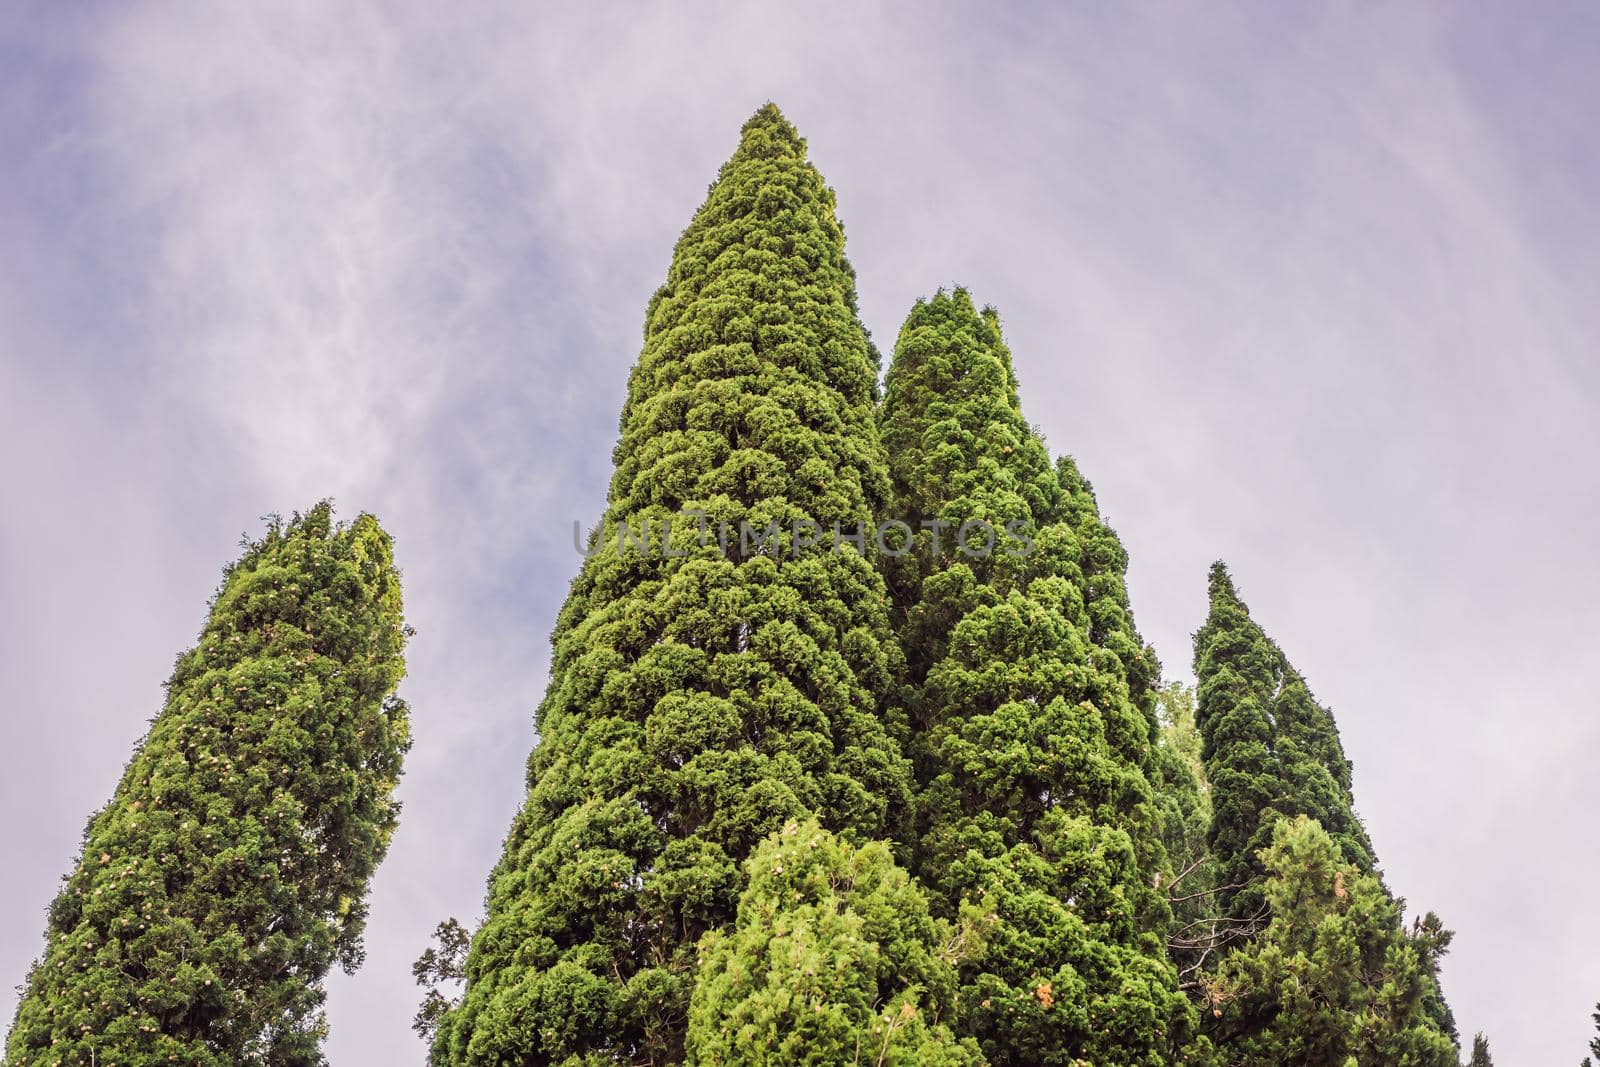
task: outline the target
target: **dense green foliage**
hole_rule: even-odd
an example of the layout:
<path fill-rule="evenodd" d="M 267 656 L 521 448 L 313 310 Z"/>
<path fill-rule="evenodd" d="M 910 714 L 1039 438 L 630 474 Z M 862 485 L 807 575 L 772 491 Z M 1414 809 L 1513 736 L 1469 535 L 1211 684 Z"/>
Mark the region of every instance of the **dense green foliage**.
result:
<path fill-rule="evenodd" d="M 393 695 L 404 669 L 400 586 L 388 537 L 370 515 L 336 527 L 326 502 L 284 524 L 276 520 L 226 573 L 197 646 L 180 657 L 167 687 L 167 701 L 128 766 L 109 804 L 88 822 L 81 859 L 49 909 L 46 951 L 30 973 L 6 1048 L 6 1063 L 18 1067 L 73 1064 L 232 1066 L 252 1062 L 288 1065 L 321 1064 L 323 978 L 335 961 L 351 970 L 360 962 L 365 890 L 394 829 L 398 807 L 392 796 L 409 738 L 406 708 Z"/>
<path fill-rule="evenodd" d="M 449 919 L 413 971 L 429 992 L 414 1021 L 435 1067 L 834 1067 L 1455 1067 L 1458 1037 L 1437 976 L 1452 935 L 1431 912 L 1405 928 L 1353 803 L 1351 770 L 1333 716 L 1250 614 L 1221 562 L 1210 570 L 1208 618 L 1194 638 L 1196 689 L 1168 684 L 1132 620 L 1124 549 L 1072 459 L 1054 459 L 1026 419 L 998 315 L 958 288 L 915 303 L 900 332 L 879 400 L 879 357 L 861 324 L 834 198 L 786 119 L 770 104 L 756 112 L 676 246 L 628 383 L 606 507 L 560 615 L 522 803 L 488 884 L 485 919 L 475 934 Z M 46 947 L 22 991 L 6 1065 L 321 1065 L 323 982 L 333 963 L 359 964 L 367 886 L 394 830 L 408 711 L 396 697 L 406 633 L 390 540 L 370 515 L 336 526 L 327 503 L 270 528 L 226 573 L 197 647 L 179 658 L 167 698 L 49 911 Z M 1469 1067 L 1493 1065 L 1480 1033 Z"/>
<path fill-rule="evenodd" d="M 665 1063 L 681 1060 L 701 935 L 730 927 L 746 882 L 744 861 L 763 839 L 789 823 L 813 818 L 850 840 L 902 838 L 910 809 L 910 771 L 880 714 L 898 663 L 883 581 L 866 552 L 813 529 L 863 533 L 872 552 L 872 522 L 888 488 L 875 422 L 877 356 L 857 318 L 854 284 L 830 190 L 806 160 L 804 142 L 770 104 L 754 116 L 675 250 L 667 281 L 649 303 L 643 350 L 629 382 L 607 511 L 556 627 L 551 682 L 537 718 L 541 738 L 529 761 L 528 793 L 489 885 L 487 917 L 473 939 L 461 1003 L 438 1016 L 431 1057 L 436 1064 Z M 779 535 L 759 546 L 742 535 L 741 524 Z M 646 549 L 624 537 L 624 530 L 651 532 Z M 671 556 L 659 550 L 669 519 Z M 693 513 L 713 532 L 703 544 Z"/>
<path fill-rule="evenodd" d="M 1227 954 L 1211 993 L 1215 1014 L 1212 1036 L 1222 1053 L 1220 1062 L 1245 1067 L 1350 1067 L 1456 1067 L 1456 1043 L 1431 1019 L 1427 1002 L 1433 981 L 1425 954 L 1400 932 L 1400 909 L 1373 874 L 1346 860 L 1340 846 L 1314 821 L 1303 815 L 1274 822 L 1272 842 L 1260 857 L 1267 873 L 1262 895 L 1272 920 L 1248 945 Z"/>
<path fill-rule="evenodd" d="M 993 311 L 980 312 L 960 289 L 916 304 L 903 327 L 887 377 L 882 423 L 895 492 L 891 513 L 916 533 L 913 552 L 890 567 L 909 672 L 902 694 L 913 736 L 919 787 L 916 866 L 941 917 L 953 917 L 964 903 L 980 905 L 988 923 L 985 950 L 963 964 L 955 1020 L 957 1032 L 977 1038 L 993 1064 L 1161 1064 L 1188 1011 L 1154 925 L 1164 924 L 1164 900 L 1153 887 L 1162 856 L 1147 767 L 1152 761 L 1150 715 L 1130 694 L 1130 665 L 1145 698 L 1153 670 L 1128 618 L 1120 577 L 1126 560 L 1073 468 L 1053 468 L 1043 443 L 1022 416 L 1011 361 Z"/>
<path fill-rule="evenodd" d="M 879 841 L 856 848 L 810 822 L 789 825 L 757 849 L 746 863 L 747 887 L 739 903 L 736 927 L 729 933 L 712 932 L 702 940 L 699 976 L 692 999 L 687 1062 L 702 1067 L 739 1064 L 780 1067 L 796 1064 L 876 1064 L 909 1067 L 968 1067 L 982 1062 L 970 1040 L 959 1045 L 938 1016 L 953 995 L 957 978 L 952 963 L 976 946 L 973 924 L 957 927 L 931 919 L 923 893 L 893 860 L 888 846 Z"/>
<path fill-rule="evenodd" d="M 436 1065 L 766 1064 L 968 1064 L 1126 1067 L 1176 1064 L 1441 1065 L 1455 1060 L 1454 1032 L 1435 977 L 1450 936 L 1431 914 L 1404 932 L 1351 799 L 1351 773 L 1332 716 L 1249 614 L 1220 564 L 1212 571 L 1210 616 L 1195 640 L 1198 692 L 1160 684 L 1160 665 L 1132 623 L 1123 548 L 1073 461 L 1052 458 L 1024 415 L 998 316 L 959 289 L 919 301 L 903 324 L 878 406 L 876 354 L 861 327 L 833 199 L 793 130 L 770 104 L 755 115 L 675 250 L 667 281 L 653 298 L 622 416 L 608 505 L 559 620 L 526 797 L 489 885 L 487 916 L 475 936 L 448 922 L 415 971 L 430 993 L 416 1019 Z"/>
<path fill-rule="evenodd" d="M 1251 618 L 1223 564 L 1216 563 L 1209 574 L 1210 612 L 1195 640 L 1195 671 L 1198 682 L 1197 721 L 1204 740 L 1205 771 L 1212 788 L 1213 819 L 1209 844 L 1217 866 L 1223 910 L 1239 921 L 1260 918 L 1265 871 L 1260 853 L 1271 841 L 1277 820 L 1303 814 L 1317 820 L 1338 844 L 1346 860 L 1365 872 L 1376 871 L 1371 844 L 1355 812 L 1350 790 L 1350 770 L 1331 714 L 1313 700 L 1305 682 L 1276 645 Z"/>
<path fill-rule="evenodd" d="M 1195 639 L 1199 726 L 1213 809 L 1209 842 L 1217 877 L 1215 949 L 1222 951 L 1220 965 L 1202 982 L 1208 1035 L 1226 1062 L 1384 1065 L 1456 1063 L 1456 1033 L 1438 985 L 1438 967 L 1452 936 L 1431 912 L 1417 920 L 1408 933 L 1401 926 L 1402 903 L 1391 897 L 1378 878 L 1370 842 L 1354 812 L 1349 769 L 1331 712 L 1314 701 L 1304 680 L 1250 616 L 1223 564 L 1217 563 L 1210 573 L 1210 614 Z"/>

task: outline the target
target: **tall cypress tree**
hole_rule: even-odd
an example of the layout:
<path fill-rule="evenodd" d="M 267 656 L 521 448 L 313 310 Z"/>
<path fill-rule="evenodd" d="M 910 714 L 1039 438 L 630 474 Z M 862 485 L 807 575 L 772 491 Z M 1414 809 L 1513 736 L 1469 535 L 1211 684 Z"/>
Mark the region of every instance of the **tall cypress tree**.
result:
<path fill-rule="evenodd" d="M 1042 441 L 1022 417 L 1014 371 L 994 313 L 977 309 L 960 289 L 917 303 L 901 331 L 887 380 L 882 422 L 895 492 L 892 514 L 915 532 L 912 552 L 890 566 L 909 671 L 902 695 L 913 731 L 920 788 L 917 861 L 937 913 L 950 918 L 963 902 L 982 903 L 987 949 L 963 964 L 956 1022 L 994 1064 L 1072 1063 L 1163 1064 L 1186 1009 L 1154 925 L 1163 904 L 1151 886 L 1160 855 L 1146 767 L 1151 761 L 1150 715 L 1131 696 L 1130 675 L 1148 692 L 1151 668 L 1127 614 L 1120 572 L 1126 560 L 1073 467 L 1053 468 Z"/>
<path fill-rule="evenodd" d="M 1344 1066 L 1350 1057 L 1362 1065 L 1455 1063 L 1455 1026 L 1438 986 L 1438 967 L 1452 936 L 1432 912 L 1417 920 L 1409 934 L 1400 927 L 1401 904 L 1382 887 L 1369 838 L 1354 811 L 1348 762 L 1331 713 L 1314 700 L 1304 679 L 1250 615 L 1222 562 L 1209 573 L 1210 613 L 1195 639 L 1199 725 L 1214 814 L 1209 841 L 1218 873 L 1220 920 L 1254 935 L 1223 958 L 1209 991 L 1210 1034 L 1231 1061 L 1263 1064 L 1290 1061 Z"/>
<path fill-rule="evenodd" d="M 461 1003 L 440 1018 L 431 1056 L 438 1065 L 680 1061 L 699 938 L 730 926 L 746 880 L 742 863 L 760 841 L 789 823 L 813 819 L 846 839 L 900 836 L 909 808 L 909 767 L 884 729 L 879 709 L 898 662 L 882 581 L 872 561 L 872 520 L 887 491 L 885 463 L 873 421 L 878 357 L 857 317 L 855 288 L 832 192 L 806 158 L 804 143 L 774 106 L 759 109 L 675 249 L 666 282 L 649 302 L 643 351 L 631 375 L 607 509 L 557 623 L 550 686 L 536 718 L 541 738 L 529 761 L 528 793 L 489 884 L 487 917 L 472 942 Z"/>
<path fill-rule="evenodd" d="M 1493 1067 L 1493 1063 L 1488 1042 L 1484 1034 L 1480 1032 L 1474 1037 L 1471 1055 L 1466 1067 Z"/>
<path fill-rule="evenodd" d="M 400 584 L 389 538 L 370 515 L 336 526 L 325 502 L 285 523 L 277 520 L 226 572 L 196 647 L 182 655 L 167 686 L 167 701 L 132 758 L 110 802 L 87 824 L 82 855 L 49 910 L 46 948 L 28 978 L 6 1049 L 6 1063 L 18 1067 L 64 1064 L 229 1066 L 254 1062 L 290 1065 L 321 1064 L 323 977 L 335 961 L 352 970 L 361 960 L 366 888 L 394 829 L 399 805 L 391 798 L 408 742 L 408 713 L 393 693 L 404 671 Z"/>
<path fill-rule="evenodd" d="M 1223 563 L 1213 564 L 1209 577 L 1210 611 L 1195 639 L 1195 671 L 1198 683 L 1197 721 L 1204 740 L 1205 769 L 1212 788 L 1213 820 L 1209 843 L 1218 868 L 1221 904 L 1236 920 L 1260 916 L 1265 871 L 1258 853 L 1271 843 L 1275 821 L 1302 813 L 1315 819 L 1336 840 L 1346 860 L 1366 872 L 1376 871 L 1371 845 L 1354 809 L 1350 791 L 1350 770 L 1331 714 L 1313 699 L 1305 682 L 1277 646 L 1252 619 Z"/>

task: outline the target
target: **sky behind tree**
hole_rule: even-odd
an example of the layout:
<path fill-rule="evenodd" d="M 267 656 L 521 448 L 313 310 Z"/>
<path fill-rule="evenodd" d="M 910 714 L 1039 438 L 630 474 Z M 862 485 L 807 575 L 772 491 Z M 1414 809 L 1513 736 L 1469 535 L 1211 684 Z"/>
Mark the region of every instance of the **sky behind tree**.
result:
<path fill-rule="evenodd" d="M 455 12 L 422 3 L 295 4 L 254 13 L 192 3 L 60 6 L 23 2 L 0 15 L 0 700 L 0 856 L 0 1013 L 6 1021 L 87 815 L 108 796 L 243 532 L 332 494 L 346 517 L 371 509 L 395 536 L 415 638 L 408 653 L 414 730 L 400 829 L 374 886 L 366 968 L 331 983 L 332 1063 L 421 1063 L 409 966 L 441 917 L 477 921 L 488 871 L 519 801 L 555 612 L 578 565 L 572 531 L 599 517 L 628 369 L 674 242 L 754 108 L 771 98 L 798 127 L 838 197 L 867 325 L 887 348 L 915 297 L 958 283 L 1000 309 L 1028 413 L 1055 451 L 1074 454 L 1129 551 L 1133 611 L 1173 678 L 1185 678 L 1211 560 L 1227 558 L 1244 598 L 1337 717 L 1355 772 L 1354 792 L 1392 889 L 1459 932 L 1442 978 L 1464 1033 L 1485 1030 L 1504 1063 L 1577 1062 L 1600 988 L 1600 855 L 1592 845 L 1600 732 L 1588 670 L 1600 624 L 1600 200 L 1600 11 L 1573 2 L 1518 10 L 1409 5 L 1352 10 L 1156 5 L 1135 12 L 991 6 L 619 7 L 612 13 L 510 5 Z"/>

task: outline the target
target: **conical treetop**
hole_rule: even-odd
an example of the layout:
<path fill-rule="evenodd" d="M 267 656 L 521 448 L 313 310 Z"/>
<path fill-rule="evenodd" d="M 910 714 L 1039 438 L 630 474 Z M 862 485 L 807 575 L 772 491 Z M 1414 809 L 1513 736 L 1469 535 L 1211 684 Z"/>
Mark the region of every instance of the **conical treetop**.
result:
<path fill-rule="evenodd" d="M 750 159 L 790 158 L 803 163 L 806 157 L 806 142 L 774 102 L 768 101 L 759 107 L 741 127 L 739 144 L 728 163 L 728 167 Z"/>
<path fill-rule="evenodd" d="M 464 999 L 437 1018 L 434 1064 L 678 1062 L 682 1057 L 699 940 L 732 925 L 752 850 L 786 823 L 810 820 L 847 839 L 903 839 L 910 806 L 910 771 L 879 715 L 898 662 L 882 580 L 871 561 L 872 521 L 889 483 L 875 424 L 876 356 L 857 317 L 854 281 L 830 189 L 804 156 L 804 143 L 770 104 L 753 117 L 676 247 L 666 281 L 649 302 L 642 353 L 630 377 L 607 512 L 556 626 L 550 685 L 538 713 L 540 740 L 529 761 L 529 792 L 490 884 L 487 916 L 467 955 Z"/>
<path fill-rule="evenodd" d="M 1213 563 L 1209 573 L 1210 612 L 1195 640 L 1195 670 L 1198 682 L 1197 721 L 1205 741 L 1204 756 L 1213 791 L 1214 819 L 1210 843 L 1221 867 L 1221 883 L 1237 887 L 1225 893 L 1237 912 L 1260 909 L 1259 886 L 1264 875 L 1257 853 L 1271 843 L 1274 822 L 1302 813 L 1316 819 L 1340 846 L 1347 861 L 1368 872 L 1376 870 L 1370 842 L 1354 811 L 1349 768 L 1331 712 L 1314 700 L 1303 678 L 1251 616 L 1223 562 Z"/>
<path fill-rule="evenodd" d="M 887 560 L 909 672 L 903 702 L 910 710 L 919 790 L 917 860 L 936 915 L 949 920 L 967 905 L 986 915 L 986 949 L 963 963 L 954 1025 L 996 1065 L 1085 1062 L 1155 1065 L 1169 1063 L 1167 1038 L 1188 1018 L 1175 976 L 1146 926 L 1161 924 L 1165 904 L 1152 889 L 1160 862 L 1145 774 L 1150 739 L 1121 660 L 1093 642 L 1095 601 L 1112 593 L 1090 579 L 1126 565 L 1080 484 L 1064 487 L 1042 441 L 1023 417 L 1011 359 L 992 309 L 977 310 L 964 289 L 917 302 L 901 330 L 887 378 L 881 421 L 895 492 L 891 513 L 918 531 L 907 559 Z M 1135 1016 L 1158 1024 L 1133 1026 Z"/>
<path fill-rule="evenodd" d="M 653 296 L 647 313 L 644 348 L 630 378 L 611 488 L 609 517 L 614 521 L 652 507 L 666 511 L 709 504 L 737 508 L 780 495 L 801 515 L 820 523 L 868 521 L 888 491 L 873 416 L 879 360 L 858 318 L 854 273 L 847 259 L 833 192 L 805 156 L 805 144 L 770 103 L 747 122 L 737 151 L 723 167 L 675 249 L 666 282 Z"/>

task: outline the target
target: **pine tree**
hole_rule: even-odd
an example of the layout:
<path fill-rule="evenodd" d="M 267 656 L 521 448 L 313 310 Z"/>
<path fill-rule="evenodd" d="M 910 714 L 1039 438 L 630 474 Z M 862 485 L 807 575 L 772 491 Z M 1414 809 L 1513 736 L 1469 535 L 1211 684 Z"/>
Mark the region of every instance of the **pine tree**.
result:
<path fill-rule="evenodd" d="M 197 646 L 178 658 L 162 709 L 126 769 L 110 803 L 88 821 L 82 855 L 49 910 L 46 950 L 29 975 L 6 1048 L 6 1063 L 18 1067 L 70 1064 L 229 1066 L 253 1062 L 292 1065 L 321 1064 L 323 977 L 335 961 L 351 971 L 361 961 L 365 890 L 395 827 L 399 805 L 391 798 L 409 741 L 406 707 L 393 694 L 404 670 L 400 583 L 388 537 L 370 515 L 336 526 L 325 502 L 285 523 L 278 520 L 227 569 Z"/>
<path fill-rule="evenodd" d="M 956 977 L 952 964 L 962 950 L 963 938 L 948 925 L 930 918 L 924 894 L 894 861 L 886 843 L 874 842 L 855 848 L 812 821 L 789 825 L 759 846 L 746 863 L 747 884 L 732 932 L 711 932 L 701 942 L 702 960 L 691 1006 L 688 1062 L 699 1067 L 786 1067 L 796 1063 L 901 1065 L 905 1067 L 974 1067 L 982 1061 L 971 1042 L 957 1043 L 938 1014 L 953 999 Z"/>
<path fill-rule="evenodd" d="M 1493 1062 L 1486 1037 L 1480 1032 L 1474 1036 L 1471 1056 L 1466 1067 L 1493 1067 Z"/>
<path fill-rule="evenodd" d="M 1399 908 L 1375 875 L 1345 860 L 1343 850 L 1316 822 L 1302 815 L 1274 822 L 1272 842 L 1261 855 L 1267 875 L 1261 894 L 1272 919 L 1256 938 L 1226 957 L 1215 978 L 1212 1036 L 1223 1053 L 1219 1061 L 1238 1067 L 1351 1067 L 1456 1067 L 1458 1054 L 1454 1041 L 1429 1018 L 1426 1001 L 1432 980 L 1422 954 L 1401 934 Z"/>
<path fill-rule="evenodd" d="M 1600 1003 L 1596 1003 L 1596 1010 L 1592 1016 L 1596 1029 L 1597 1034 L 1589 1043 L 1590 1057 L 1586 1057 L 1583 1063 L 1584 1067 L 1593 1067 L 1594 1058 L 1600 1058 Z"/>
<path fill-rule="evenodd" d="M 901 331 L 887 379 L 882 424 L 895 492 L 891 515 L 914 533 L 909 554 L 888 564 L 909 672 L 901 695 L 914 739 L 920 789 L 917 867 L 939 916 L 951 919 L 963 903 L 982 905 L 988 949 L 962 966 L 956 1028 L 977 1039 L 992 1064 L 1073 1063 L 1162 1064 L 1187 1011 L 1163 952 L 1164 900 L 1152 887 L 1162 857 L 1149 780 L 1152 716 L 1131 695 L 1130 674 L 1137 675 L 1144 700 L 1154 671 L 1127 615 L 1120 575 L 1126 560 L 1072 467 L 1053 468 L 1043 443 L 1022 417 L 1013 368 L 993 311 L 978 312 L 960 289 L 916 304 Z"/>
<path fill-rule="evenodd" d="M 490 881 L 486 919 L 472 941 L 460 1004 L 438 1016 L 431 1060 L 438 1065 L 681 1061 L 699 939 L 729 928 L 746 882 L 744 861 L 769 834 L 812 817 L 848 841 L 903 837 L 910 804 L 909 765 L 885 730 L 880 708 L 898 665 L 882 579 L 872 561 L 872 521 L 887 492 L 886 467 L 874 424 L 878 357 L 860 323 L 833 194 L 806 159 L 804 143 L 775 107 L 767 104 L 745 126 L 738 146 L 675 249 L 667 280 L 649 303 L 643 351 L 630 379 L 606 513 L 557 623 L 550 685 L 537 716 L 540 739 L 529 762 L 529 791 Z"/>
<path fill-rule="evenodd" d="M 1369 873 L 1376 869 L 1370 842 L 1354 810 L 1350 790 L 1350 771 L 1331 714 L 1312 698 L 1304 680 L 1250 616 L 1223 563 L 1214 563 L 1210 575 L 1210 614 L 1195 638 L 1195 671 L 1198 681 L 1197 719 L 1204 741 L 1205 772 L 1212 788 L 1213 820 L 1209 846 L 1218 868 L 1222 910 L 1240 923 L 1265 917 L 1261 913 L 1264 870 L 1258 853 L 1271 842 L 1276 820 L 1301 814 L 1314 818 L 1334 837 L 1347 861 Z"/>

